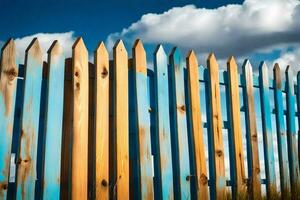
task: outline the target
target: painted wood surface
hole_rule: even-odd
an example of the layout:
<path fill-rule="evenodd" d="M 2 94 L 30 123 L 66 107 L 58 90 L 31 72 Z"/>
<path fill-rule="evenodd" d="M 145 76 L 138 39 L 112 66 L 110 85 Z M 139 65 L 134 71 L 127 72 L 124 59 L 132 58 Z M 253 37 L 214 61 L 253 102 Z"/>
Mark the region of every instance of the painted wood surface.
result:
<path fill-rule="evenodd" d="M 269 72 L 267 67 L 265 63 L 263 62 L 262 62 L 259 67 L 260 90 L 261 111 L 262 117 L 263 136 L 264 148 L 265 168 L 267 183 L 267 194 L 268 198 L 272 199 L 276 197 L 277 193 L 276 189 L 276 185 L 275 162 L 274 154 L 273 139 L 272 127 L 271 114 L 270 102 L 269 87 L 269 79 L 268 74 Z"/>
<path fill-rule="evenodd" d="M 95 86 L 94 90 L 95 94 L 95 129 L 96 145 L 95 151 L 96 160 L 95 165 L 96 173 L 95 178 L 96 186 L 95 184 L 96 195 L 95 199 L 109 199 L 109 103 L 110 105 L 109 98 L 109 56 L 105 46 L 103 42 L 101 42 L 95 51 L 94 55 L 95 71 Z"/>
<path fill-rule="evenodd" d="M 89 115 L 88 110 L 89 100 L 88 85 L 89 81 L 88 66 L 88 53 L 82 38 L 78 38 L 75 42 L 72 48 L 72 91 L 73 89 L 72 98 L 72 154 L 72 158 L 71 165 L 72 171 L 71 182 L 71 195 L 72 199 L 87 199 L 88 195 L 88 128 L 88 123 Z"/>
<path fill-rule="evenodd" d="M 43 194 L 43 199 L 60 199 L 60 191 L 61 159 L 62 132 L 63 114 L 64 80 L 64 76 L 65 70 L 64 65 L 65 59 L 62 48 L 56 40 L 52 45 L 48 51 L 48 62 L 49 66 L 48 77 L 47 97 L 48 99 L 46 105 L 45 133 L 45 144 L 44 167 Z"/>
<path fill-rule="evenodd" d="M 248 59 L 244 61 L 243 68 L 243 77 L 244 81 L 243 94 L 245 109 L 246 131 L 248 166 L 249 190 L 248 188 L 249 194 L 252 199 L 261 199 L 260 171 L 259 158 L 258 145 L 258 141 L 256 121 L 256 117 L 254 104 L 253 87 L 253 80 L 252 67 Z"/>
<path fill-rule="evenodd" d="M 170 65 L 169 66 L 169 92 L 171 115 L 171 129 L 173 133 L 171 134 L 173 170 L 174 186 L 175 198 L 179 197 L 179 195 L 181 199 L 191 199 L 190 188 L 190 172 L 189 151 L 188 138 L 187 125 L 186 108 L 184 86 L 184 64 L 179 49 L 175 47 L 172 51 L 169 60 Z"/>
<path fill-rule="evenodd" d="M 116 140 L 116 181 L 115 186 L 116 184 L 117 199 L 129 199 L 129 126 L 128 117 L 129 113 L 128 106 L 128 59 L 127 52 L 123 43 L 120 39 L 115 45 L 113 50 L 114 54 L 114 103 L 114 117 L 115 123 L 114 128 Z"/>
<path fill-rule="evenodd" d="M 8 184 L 9 178 L 9 174 L 11 157 L 11 153 L 13 130 L 14 120 L 15 104 L 17 85 L 18 66 L 16 56 L 16 49 L 15 44 L 13 39 L 9 39 L 3 47 L 1 51 L 0 76 L 0 137 L 2 138 L 0 144 L 0 199 L 7 199 Z"/>
<path fill-rule="evenodd" d="M 277 138 L 278 152 L 279 162 L 280 178 L 281 194 L 288 198 L 289 197 L 290 189 L 290 181 L 288 160 L 287 141 L 287 136 L 284 119 L 284 114 L 283 97 L 282 92 L 284 89 L 282 86 L 281 77 L 281 73 L 280 68 L 278 64 L 275 64 L 273 71 L 275 83 L 276 83 L 276 86 L 274 90 L 275 106 L 276 127 L 277 131 Z"/>
<path fill-rule="evenodd" d="M 197 197 L 203 199 L 208 199 L 208 178 L 206 166 L 205 149 L 203 134 L 202 120 L 201 115 L 201 111 L 200 92 L 199 94 L 200 88 L 199 82 L 198 63 L 197 58 L 194 51 L 190 51 L 186 59 L 187 67 L 187 74 L 189 103 L 190 109 L 191 120 L 192 130 L 191 128 L 192 136 L 192 140 L 194 149 L 195 165 L 196 170 Z"/>
<path fill-rule="evenodd" d="M 169 112 L 168 79 L 168 71 L 167 58 L 162 45 L 159 45 L 156 50 L 154 54 L 154 76 L 155 92 L 156 100 L 155 98 L 156 121 L 156 133 L 158 138 L 159 152 L 158 159 L 159 157 L 159 168 L 160 172 L 158 177 L 161 190 L 160 199 L 174 199 L 173 179 L 171 143 L 170 120 Z"/>
<path fill-rule="evenodd" d="M 222 118 L 220 97 L 219 74 L 219 68 L 215 56 L 211 53 L 208 58 L 207 62 L 209 81 L 209 91 L 207 91 L 209 94 L 209 108 L 208 112 L 209 122 L 210 129 L 208 134 L 211 142 L 212 153 L 210 161 L 211 169 L 213 169 L 213 173 L 210 173 L 211 180 L 212 186 L 211 184 L 212 189 L 211 190 L 212 198 L 221 199 L 226 199 L 226 184 L 225 169 L 224 152 L 224 148 L 222 130 L 222 125 L 223 123 Z"/>
<path fill-rule="evenodd" d="M 43 66 L 41 49 L 37 38 L 35 38 L 26 50 L 25 61 L 25 72 L 24 95 L 24 101 L 23 103 L 21 132 L 20 151 L 18 160 L 17 191 L 16 199 L 33 199 L 35 192 L 36 173 L 37 169 L 36 167 L 37 151 L 38 133 L 39 127 L 40 103 L 41 91 Z"/>
<path fill-rule="evenodd" d="M 295 103 L 296 103 L 295 99 L 294 80 L 294 76 L 293 71 L 292 71 L 290 66 L 289 65 L 286 69 L 286 92 L 287 114 L 287 138 L 288 150 L 289 164 L 290 174 L 291 188 L 291 192 L 294 198 L 298 197 L 299 193 L 300 183 L 299 168 L 299 164 L 297 148 L 297 141 L 296 136 L 297 138 L 295 119 Z"/>
<path fill-rule="evenodd" d="M 149 108 L 148 98 L 147 71 L 146 53 L 143 46 L 141 40 L 136 40 L 132 50 L 133 58 L 133 65 L 134 75 L 135 83 L 134 81 L 135 95 L 135 101 L 136 105 L 134 105 L 136 110 L 137 119 L 136 123 L 138 136 L 138 150 L 139 170 L 140 170 L 139 174 L 140 192 L 141 192 L 140 197 L 142 199 L 154 199 L 153 177 L 152 170 L 152 158 L 151 149 L 150 116 L 148 112 Z"/>
<path fill-rule="evenodd" d="M 228 111 L 230 117 L 228 119 L 230 122 L 230 132 L 231 142 L 232 146 L 231 147 L 233 151 L 233 163 L 231 163 L 233 166 L 233 170 L 231 170 L 231 175 L 233 183 L 232 190 L 233 188 L 233 198 L 246 198 L 247 190 L 246 180 L 245 173 L 243 145 L 242 139 L 241 118 L 240 109 L 239 104 L 240 106 L 239 88 L 238 71 L 238 67 L 235 61 L 234 57 L 230 57 L 227 62 L 228 77 L 229 97 L 229 101 L 230 103 Z"/>

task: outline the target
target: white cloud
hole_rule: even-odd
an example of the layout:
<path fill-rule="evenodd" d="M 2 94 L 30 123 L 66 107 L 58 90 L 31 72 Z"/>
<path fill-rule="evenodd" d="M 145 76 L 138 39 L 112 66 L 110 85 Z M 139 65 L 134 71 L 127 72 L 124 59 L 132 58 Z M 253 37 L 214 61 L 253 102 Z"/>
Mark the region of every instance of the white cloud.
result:
<path fill-rule="evenodd" d="M 17 47 L 17 54 L 19 59 L 21 63 L 23 63 L 25 58 L 25 51 L 28 46 L 32 40 L 36 37 L 37 37 L 40 45 L 43 52 L 43 58 L 46 62 L 47 58 L 47 52 L 54 40 L 58 40 L 60 44 L 63 48 L 65 52 L 64 52 L 67 57 L 70 57 L 71 55 L 72 50 L 72 46 L 75 40 L 74 34 L 73 30 L 69 32 L 61 33 L 39 33 L 21 38 L 19 38 L 15 39 L 16 49 Z"/>
<path fill-rule="evenodd" d="M 281 68 L 281 71 L 284 72 L 286 68 L 286 66 L 290 65 L 292 70 L 293 70 L 294 74 L 296 75 L 300 68 L 300 46 L 298 46 L 292 51 L 286 51 L 282 52 L 279 58 L 274 60 L 273 64 L 278 63 Z"/>
<path fill-rule="evenodd" d="M 275 48 L 285 48 L 292 43 L 299 43 L 300 39 L 299 35 L 300 31 L 300 1 L 296 0 L 247 0 L 241 5 L 229 5 L 213 9 L 196 8 L 193 4 L 182 7 L 176 7 L 160 14 L 149 13 L 142 16 L 140 20 L 132 24 L 128 28 L 124 28 L 121 32 L 110 34 L 107 40 L 107 43 L 110 49 L 116 40 L 120 38 L 132 44 L 135 38 L 140 38 L 146 43 L 166 43 L 178 46 L 182 48 L 184 52 L 190 49 L 194 49 L 201 57 L 205 55 L 206 58 L 208 52 L 214 51 L 219 59 L 223 59 L 231 55 L 239 57 L 247 55 L 254 52 L 267 52 Z"/>

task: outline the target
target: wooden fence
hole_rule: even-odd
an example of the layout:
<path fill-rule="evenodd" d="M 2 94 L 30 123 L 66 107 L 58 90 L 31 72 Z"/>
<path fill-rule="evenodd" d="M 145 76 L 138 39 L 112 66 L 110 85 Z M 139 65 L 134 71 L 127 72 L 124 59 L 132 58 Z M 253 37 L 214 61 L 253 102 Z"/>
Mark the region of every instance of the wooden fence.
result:
<path fill-rule="evenodd" d="M 127 52 L 121 40 L 116 43 L 113 50 L 113 61 L 109 61 L 109 56 L 104 43 L 100 43 L 94 53 L 94 63 L 89 63 L 87 50 L 82 39 L 78 38 L 72 48 L 72 58 L 65 58 L 63 51 L 58 42 L 54 42 L 48 51 L 48 61 L 44 62 L 38 40 L 34 39 L 26 50 L 25 65 L 18 63 L 14 41 L 10 39 L 2 49 L 1 59 L 0 92 L 0 199 L 118 199 L 209 199 L 244 198 L 259 199 L 263 194 L 261 185 L 266 185 L 266 194 L 268 198 L 279 198 L 280 193 L 284 198 L 298 198 L 300 180 L 299 169 L 297 125 L 300 121 L 299 113 L 300 107 L 300 74 L 296 84 L 290 66 L 285 71 L 286 82 L 282 80 L 279 65 L 274 65 L 274 80 L 268 77 L 269 72 L 265 62 L 259 68 L 259 75 L 253 74 L 250 62 L 245 60 L 240 75 L 234 57 L 229 57 L 227 64 L 227 71 L 220 71 L 214 54 L 209 55 L 206 68 L 198 65 L 195 53 L 191 51 L 185 61 L 176 47 L 167 58 L 162 45 L 158 46 L 154 54 L 154 70 L 147 69 L 146 54 L 140 39 L 136 41 L 132 50 L 132 58 L 128 58 Z M 259 149 L 259 134 L 263 134 L 263 151 L 265 178 L 261 178 L 261 169 Z M 228 131 L 229 155 L 225 155 L 223 129 Z M 226 177 L 225 159 L 230 159 L 230 179 Z M 225 87 L 226 101 L 223 103 L 221 87 Z M 272 128 L 272 115 L 276 120 L 276 129 Z M 254 89 L 259 89 L 259 99 L 254 96 Z M 205 95 L 205 102 L 201 102 L 201 90 Z M 257 104 L 261 105 L 261 116 L 257 112 Z M 262 132 L 258 132 L 258 120 L 262 125 Z M 276 174 L 275 165 L 279 165 L 280 173 Z M 222 114 L 226 104 L 226 117 Z M 275 155 L 279 156 L 279 161 L 275 162 Z M 206 153 L 209 158 L 207 167 Z M 16 173 L 12 169 L 16 164 Z M 280 191 L 276 188 L 280 183 Z M 276 143 L 278 151 L 274 148 Z"/>

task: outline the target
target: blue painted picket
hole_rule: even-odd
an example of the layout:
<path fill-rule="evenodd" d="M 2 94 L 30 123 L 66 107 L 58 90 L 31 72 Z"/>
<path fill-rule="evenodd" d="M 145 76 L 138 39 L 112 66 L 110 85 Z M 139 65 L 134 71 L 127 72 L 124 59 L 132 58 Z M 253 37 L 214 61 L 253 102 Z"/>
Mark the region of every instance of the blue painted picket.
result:
<path fill-rule="evenodd" d="M 279 162 L 280 178 L 281 188 L 282 194 L 287 196 L 290 192 L 290 184 L 289 165 L 287 145 L 287 137 L 284 119 L 283 93 L 284 92 L 281 91 L 285 89 L 282 87 L 281 75 L 280 68 L 278 64 L 275 64 L 274 69 L 274 73 L 275 89 L 274 89 L 275 107 L 276 122 L 277 136 L 278 152 Z"/>
<path fill-rule="evenodd" d="M 8 186 L 9 174 L 11 158 L 10 158 L 12 142 L 14 120 L 15 104 L 17 85 L 18 66 L 16 56 L 16 50 L 15 45 L 13 39 L 9 39 L 6 43 L 2 48 L 0 66 L 0 129 L 0 137 L 2 140 L 0 143 L 0 199 L 6 199 L 7 197 Z"/>
<path fill-rule="evenodd" d="M 20 152 L 17 165 L 18 166 L 17 179 L 17 199 L 34 199 L 35 189 L 36 173 L 37 169 L 36 167 L 37 149 L 39 122 L 41 89 L 42 81 L 42 70 L 43 72 L 42 53 L 37 38 L 35 38 L 26 50 L 25 67 L 24 99 L 24 103 L 22 113 L 22 119 L 20 145 Z"/>
<path fill-rule="evenodd" d="M 159 152 L 156 159 L 158 158 L 159 162 L 159 172 L 158 176 L 159 182 L 161 189 L 161 194 L 159 194 L 159 199 L 170 199 L 174 198 L 173 181 L 171 142 L 170 119 L 169 113 L 168 78 L 168 69 L 167 58 L 163 48 L 160 44 L 156 50 L 154 54 L 154 76 L 155 92 L 156 100 L 155 98 L 156 121 L 156 136 L 158 140 L 158 144 Z"/>
<path fill-rule="evenodd" d="M 64 79 L 64 71 L 65 73 L 64 64 L 65 59 L 62 50 L 57 40 L 52 45 L 48 51 L 48 76 L 47 99 L 46 112 L 45 125 L 45 144 L 44 167 L 43 194 L 43 199 L 60 199 L 60 192 L 61 156 L 62 134 L 63 112 Z"/>
<path fill-rule="evenodd" d="M 260 91 L 261 108 L 262 118 L 263 133 L 264 149 L 265 167 L 267 183 L 267 192 L 268 198 L 272 199 L 275 198 L 276 192 L 276 182 L 275 167 L 275 163 L 273 143 L 272 125 L 271 116 L 270 101 L 269 88 L 269 84 L 268 69 L 265 63 L 263 62 L 262 62 L 259 68 Z"/>
<path fill-rule="evenodd" d="M 180 52 L 178 48 L 174 48 L 171 53 L 170 57 L 169 74 L 169 93 L 170 103 L 171 130 L 172 155 L 174 186 L 174 191 L 175 199 L 180 197 L 182 199 L 191 199 L 190 188 L 190 171 L 189 156 L 188 139 L 187 126 L 186 109 L 184 87 L 184 64 Z"/>
<path fill-rule="evenodd" d="M 297 136 L 295 120 L 295 102 L 296 104 L 295 95 L 294 82 L 293 77 L 294 79 L 293 72 L 290 66 L 288 66 L 285 72 L 286 74 L 286 92 L 287 114 L 287 137 L 288 151 L 289 163 L 290 175 L 291 187 L 291 191 L 294 197 L 298 197 L 300 191 L 298 191 L 300 187 L 299 161 L 298 155 L 298 151 L 296 137 Z"/>
<path fill-rule="evenodd" d="M 132 50 L 132 58 L 128 58 L 124 44 L 120 41 L 115 45 L 113 61 L 109 61 L 109 53 L 101 42 L 95 53 L 94 64 L 88 62 L 88 51 L 80 37 L 73 46 L 73 58 L 65 58 L 62 49 L 56 40 L 50 48 L 47 62 L 42 62 L 43 55 L 37 39 L 33 40 L 26 51 L 25 66 L 18 65 L 13 40 L 9 40 L 2 49 L 0 75 L 0 199 L 76 199 L 105 199 L 109 198 L 126 199 L 225 199 L 231 194 L 231 198 L 243 198 L 245 192 L 253 199 L 259 199 L 265 195 L 261 185 L 266 185 L 268 199 L 277 198 L 279 194 L 276 184 L 280 184 L 280 195 L 286 199 L 298 197 L 300 180 L 299 171 L 299 139 L 298 135 L 300 124 L 300 72 L 294 82 L 294 71 L 289 66 L 286 70 L 286 81 L 281 80 L 279 64 L 273 66 L 274 79 L 268 77 L 268 68 L 264 62 L 258 68 L 259 75 L 252 72 L 252 67 L 248 59 L 243 63 L 241 75 L 233 56 L 228 59 L 226 71 L 219 70 L 216 58 L 211 54 L 207 61 L 207 67 L 199 66 L 195 53 L 191 51 L 188 55 L 185 63 L 178 48 L 173 49 L 168 60 L 163 47 L 159 44 L 153 56 L 154 70 L 147 64 L 146 53 L 141 41 L 137 40 Z M 228 130 L 230 179 L 226 178 L 225 158 L 223 139 L 223 130 Z M 266 180 L 260 177 L 260 148 L 264 149 Z M 256 116 L 256 102 L 260 100 L 262 118 Z M 275 157 L 278 153 L 280 174 L 275 174 Z M 222 103 L 220 86 L 225 87 L 226 101 Z M 202 99 L 205 95 L 206 109 L 201 111 Z M 258 140 L 258 133 L 263 135 L 263 147 Z M 272 126 L 272 113 L 276 120 L 276 130 Z M 254 89 L 260 92 L 260 99 L 254 95 Z M 257 125 L 262 123 L 262 133 L 258 132 Z M 17 176 L 14 181 L 14 166 L 16 162 Z M 247 162 L 249 174 L 245 175 L 245 166 Z M 206 122 L 202 123 L 202 116 L 206 114 Z M 273 135 L 276 131 L 277 140 L 273 140 Z M 224 122 L 224 110 L 228 118 Z M 277 143 L 278 152 L 273 151 Z M 209 170 L 206 169 L 208 155 Z M 239 99 L 243 98 L 242 108 Z M 272 98 L 275 106 L 271 107 Z M 245 136 L 246 145 L 242 144 Z M 12 152 L 16 157 L 14 163 Z M 243 158 L 247 152 L 246 162 Z M 243 121 L 247 127 L 241 126 Z M 240 116 L 245 113 L 245 119 Z M 299 125 L 297 129 L 296 117 Z"/>
<path fill-rule="evenodd" d="M 139 173 L 138 176 L 138 182 L 141 186 L 137 189 L 141 193 L 137 198 L 146 199 L 154 199 L 154 192 L 152 180 L 153 178 L 152 169 L 153 165 L 152 165 L 151 142 L 150 123 L 149 104 L 148 99 L 147 70 L 146 57 L 146 53 L 140 40 L 137 40 L 133 48 L 133 62 L 134 84 L 133 86 L 135 102 L 134 100 L 135 105 L 134 105 L 136 113 L 135 114 L 137 119 L 135 125 L 136 127 L 135 132 L 138 133 L 138 149 L 135 149 L 139 152 L 137 160 L 139 161 L 138 166 Z"/>

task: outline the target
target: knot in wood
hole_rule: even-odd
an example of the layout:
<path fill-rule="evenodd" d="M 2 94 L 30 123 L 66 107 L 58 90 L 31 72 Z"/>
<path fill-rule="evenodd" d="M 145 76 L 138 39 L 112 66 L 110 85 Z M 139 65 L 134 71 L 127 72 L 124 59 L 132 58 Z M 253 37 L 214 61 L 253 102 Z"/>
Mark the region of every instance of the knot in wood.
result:
<path fill-rule="evenodd" d="M 218 157 L 221 157 L 223 154 L 222 150 L 216 150 L 216 153 Z"/>
<path fill-rule="evenodd" d="M 102 79 L 103 78 L 107 77 L 108 73 L 108 71 L 105 66 L 102 70 L 101 75 Z"/>
<path fill-rule="evenodd" d="M 104 179 L 101 181 L 101 185 L 105 187 L 109 186 L 108 185 L 108 182 Z"/>

